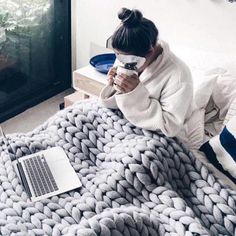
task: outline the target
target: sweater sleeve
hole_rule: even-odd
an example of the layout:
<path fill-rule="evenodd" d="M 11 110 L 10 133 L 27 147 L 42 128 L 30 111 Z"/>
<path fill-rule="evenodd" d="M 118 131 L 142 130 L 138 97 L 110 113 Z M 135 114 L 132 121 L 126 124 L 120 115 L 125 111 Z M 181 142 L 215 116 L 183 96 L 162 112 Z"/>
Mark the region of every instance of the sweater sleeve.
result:
<path fill-rule="evenodd" d="M 116 90 L 110 85 L 106 85 L 102 90 L 100 93 L 99 98 L 99 102 L 102 106 L 107 108 L 116 109 L 118 108 L 115 97 Z M 113 65 L 113 67 L 116 67 L 121 63 L 116 59 Z"/>
<path fill-rule="evenodd" d="M 113 86 L 108 85 L 104 87 L 101 92 L 99 97 L 99 101 L 101 105 L 107 108 L 111 108 L 114 109 L 118 108 L 116 101 L 115 95 L 116 91 L 113 87 Z"/>
<path fill-rule="evenodd" d="M 124 115 L 130 122 L 139 127 L 151 130 L 155 130 L 159 129 L 167 136 L 171 137 L 175 136 L 180 130 L 183 126 L 189 108 L 193 98 L 193 88 L 191 83 L 187 83 L 179 82 L 172 85 L 163 89 L 160 95 L 159 99 L 153 98 L 149 93 L 145 86 L 140 82 L 138 86 L 132 91 L 128 93 L 124 94 L 115 95 L 118 107 L 122 111 Z"/>

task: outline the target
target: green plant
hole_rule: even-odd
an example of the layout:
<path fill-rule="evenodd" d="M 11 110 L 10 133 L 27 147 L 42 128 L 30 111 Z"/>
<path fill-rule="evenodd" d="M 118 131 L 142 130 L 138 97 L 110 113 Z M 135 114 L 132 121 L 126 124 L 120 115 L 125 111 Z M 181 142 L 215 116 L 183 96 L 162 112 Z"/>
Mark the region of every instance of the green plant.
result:
<path fill-rule="evenodd" d="M 36 42 L 42 43 L 44 44 L 46 40 L 48 40 L 50 32 L 48 29 L 48 25 L 52 19 L 49 13 L 50 13 L 51 4 L 49 0 L 0 0 L 0 56 L 19 62 L 23 66 L 29 64 L 29 56 L 31 51 L 36 50 L 36 44 L 39 48 L 41 44 L 38 44 Z M 34 46 L 32 49 L 32 42 L 34 42 Z"/>
<path fill-rule="evenodd" d="M 5 29 L 7 31 L 18 31 L 16 32 L 27 31 L 28 26 L 29 27 L 33 27 L 38 25 L 41 20 L 43 16 L 48 10 L 50 8 L 50 4 L 48 0 L 0 0 L 0 27 Z"/>

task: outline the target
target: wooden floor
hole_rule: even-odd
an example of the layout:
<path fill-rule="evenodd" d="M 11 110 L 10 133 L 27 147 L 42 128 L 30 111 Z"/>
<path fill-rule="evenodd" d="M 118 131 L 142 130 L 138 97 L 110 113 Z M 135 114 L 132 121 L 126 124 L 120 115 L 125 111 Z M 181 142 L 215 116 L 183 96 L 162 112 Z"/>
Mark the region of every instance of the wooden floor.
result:
<path fill-rule="evenodd" d="M 1 125 L 5 133 L 27 132 L 30 131 L 45 121 L 51 116 L 56 113 L 59 109 L 60 104 L 64 102 L 64 97 L 67 95 L 72 93 L 74 91 L 71 89 L 69 89 L 39 104 L 8 120 L 2 123 Z"/>

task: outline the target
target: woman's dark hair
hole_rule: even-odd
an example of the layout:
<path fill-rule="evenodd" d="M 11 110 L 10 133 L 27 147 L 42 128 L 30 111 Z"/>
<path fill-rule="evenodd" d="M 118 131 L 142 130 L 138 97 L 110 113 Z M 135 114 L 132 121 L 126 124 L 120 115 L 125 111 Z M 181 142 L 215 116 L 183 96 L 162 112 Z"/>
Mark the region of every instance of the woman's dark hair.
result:
<path fill-rule="evenodd" d="M 122 8 L 118 14 L 118 18 L 123 22 L 114 33 L 112 37 L 112 47 L 117 50 L 130 54 L 140 56 L 145 56 L 148 52 L 150 48 L 156 44 L 158 36 L 158 30 L 153 22 L 143 17 L 142 13 L 138 10 L 130 10 L 126 8 Z"/>

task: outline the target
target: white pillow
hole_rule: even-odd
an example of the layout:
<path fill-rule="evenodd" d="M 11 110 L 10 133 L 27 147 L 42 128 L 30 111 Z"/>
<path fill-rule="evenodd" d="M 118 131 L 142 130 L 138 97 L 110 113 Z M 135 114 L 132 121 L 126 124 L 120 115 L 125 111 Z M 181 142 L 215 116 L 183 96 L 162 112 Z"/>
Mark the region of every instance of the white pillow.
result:
<path fill-rule="evenodd" d="M 171 46 L 171 50 L 189 66 L 192 72 L 196 73 L 200 73 L 203 72 L 203 74 L 207 71 L 214 68 L 223 68 L 229 72 L 231 74 L 236 75 L 236 55 L 232 53 L 233 54 L 226 54 L 218 52 L 206 51 L 200 49 L 182 45 L 169 45 Z"/>
<path fill-rule="evenodd" d="M 224 120 L 227 113 L 232 102 L 236 97 L 236 75 L 234 76 L 226 73 L 218 76 L 216 82 L 213 92 L 212 97 L 215 103 L 219 109 L 220 110 L 219 117 L 222 120 Z"/>
<path fill-rule="evenodd" d="M 195 89 L 194 87 L 195 93 L 195 100 L 197 107 L 201 108 L 205 108 L 210 100 L 210 96 L 219 111 L 219 120 L 224 120 L 229 109 L 230 105 L 232 102 L 236 97 L 236 75 L 234 76 L 229 74 L 225 69 L 221 68 L 216 68 L 206 72 L 202 79 L 196 83 L 195 84 Z"/>

